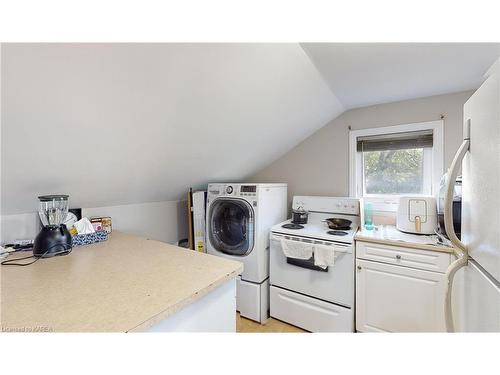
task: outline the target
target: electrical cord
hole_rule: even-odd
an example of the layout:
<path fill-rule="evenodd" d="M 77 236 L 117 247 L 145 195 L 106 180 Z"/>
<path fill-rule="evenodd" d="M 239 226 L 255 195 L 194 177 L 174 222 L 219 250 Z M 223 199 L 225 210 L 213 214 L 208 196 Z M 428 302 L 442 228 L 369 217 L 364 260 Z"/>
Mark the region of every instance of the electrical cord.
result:
<path fill-rule="evenodd" d="M 3 265 L 9 266 L 7 265 L 16 266 L 27 266 L 32 264 L 38 261 L 39 257 L 34 257 L 36 256 L 32 255 L 31 256 L 13 259 L 9 259 L 5 260 L 0 263 L 3 267 Z M 35 260 L 27 263 L 14 263 L 14 262 L 28 259 L 32 259 L 30 258 L 36 258 Z M 45 252 L 42 256 L 46 254 Z"/>
<path fill-rule="evenodd" d="M 25 257 L 13 259 L 8 259 L 1 262 L 0 265 L 11 266 L 27 266 L 33 264 L 39 260 L 39 259 L 44 257 L 51 249 L 57 246 L 59 246 L 59 244 L 54 244 L 56 245 L 53 245 L 42 254 L 41 256 L 37 257 L 33 255 Z M 55 255 L 57 256 L 66 255 L 70 253 L 72 249 L 64 247 L 64 252 L 62 252 L 58 254 Z M 30 259 L 32 258 L 36 258 L 36 259 L 30 262 L 26 263 L 13 263 L 23 260 Z"/>

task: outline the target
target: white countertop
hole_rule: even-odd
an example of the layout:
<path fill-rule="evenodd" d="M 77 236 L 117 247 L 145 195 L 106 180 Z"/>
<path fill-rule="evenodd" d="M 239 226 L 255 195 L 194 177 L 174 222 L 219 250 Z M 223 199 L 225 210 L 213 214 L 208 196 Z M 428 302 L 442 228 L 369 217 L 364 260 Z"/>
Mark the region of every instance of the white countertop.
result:
<path fill-rule="evenodd" d="M 390 245 L 394 245 L 412 248 L 452 253 L 454 248 L 438 243 L 436 235 L 421 235 L 405 233 L 400 231 L 393 225 L 380 225 L 371 230 L 363 229 L 357 232 L 354 240 L 379 243 Z"/>
<path fill-rule="evenodd" d="M 107 241 L 92 245 L 77 247 L 68 255 L 40 260 L 27 267 L 2 266 L 0 270 L 1 286 L 1 329 L 6 330 L 17 330 L 39 327 L 58 332 L 114 332 L 143 331 L 202 297 L 238 275 L 243 269 L 242 263 L 119 232 L 114 230 Z"/>

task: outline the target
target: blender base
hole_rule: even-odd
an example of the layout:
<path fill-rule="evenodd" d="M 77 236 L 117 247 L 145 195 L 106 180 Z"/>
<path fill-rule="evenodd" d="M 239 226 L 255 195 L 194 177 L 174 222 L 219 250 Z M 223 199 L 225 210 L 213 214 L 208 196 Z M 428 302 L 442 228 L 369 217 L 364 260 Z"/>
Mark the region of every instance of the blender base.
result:
<path fill-rule="evenodd" d="M 46 258 L 55 256 L 68 254 L 72 248 L 72 237 L 65 225 L 63 224 L 56 226 L 44 226 L 35 239 L 33 246 L 33 255 L 36 257 Z"/>

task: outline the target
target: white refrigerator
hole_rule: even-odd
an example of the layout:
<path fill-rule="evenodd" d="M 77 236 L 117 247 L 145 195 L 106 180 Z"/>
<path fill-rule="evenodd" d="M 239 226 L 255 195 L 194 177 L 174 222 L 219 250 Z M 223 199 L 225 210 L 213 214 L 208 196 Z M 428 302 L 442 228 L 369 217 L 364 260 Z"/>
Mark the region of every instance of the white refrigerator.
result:
<path fill-rule="evenodd" d="M 448 193 L 445 199 L 445 221 L 447 234 L 455 245 L 455 252 L 458 258 L 448 269 L 448 289 L 445 304 L 445 312 L 448 331 L 467 332 L 500 332 L 500 59 L 486 73 L 484 82 L 464 105 L 464 141 L 457 153 L 448 173 Z M 461 167 L 462 171 L 462 221 L 461 242 L 454 233 L 451 217 L 451 204 L 454 181 Z"/>

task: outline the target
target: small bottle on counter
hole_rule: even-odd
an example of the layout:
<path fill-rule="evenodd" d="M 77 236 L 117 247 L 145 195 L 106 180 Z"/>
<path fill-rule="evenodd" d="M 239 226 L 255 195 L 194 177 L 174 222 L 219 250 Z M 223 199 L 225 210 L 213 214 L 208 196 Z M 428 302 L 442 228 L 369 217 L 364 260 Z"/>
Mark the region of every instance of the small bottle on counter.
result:
<path fill-rule="evenodd" d="M 373 207 L 372 203 L 368 202 L 365 202 L 364 207 L 364 228 L 367 230 L 373 230 L 374 226 L 373 225 Z"/>

